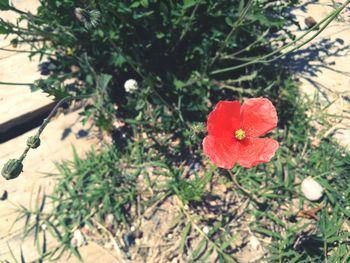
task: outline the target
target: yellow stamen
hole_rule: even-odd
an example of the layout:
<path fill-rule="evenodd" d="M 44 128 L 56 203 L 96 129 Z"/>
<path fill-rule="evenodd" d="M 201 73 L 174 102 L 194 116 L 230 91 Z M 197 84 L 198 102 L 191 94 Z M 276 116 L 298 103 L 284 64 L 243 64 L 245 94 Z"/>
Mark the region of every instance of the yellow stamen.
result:
<path fill-rule="evenodd" d="M 243 140 L 246 136 L 245 131 L 241 129 L 239 129 L 235 131 L 235 138 L 238 140 Z"/>

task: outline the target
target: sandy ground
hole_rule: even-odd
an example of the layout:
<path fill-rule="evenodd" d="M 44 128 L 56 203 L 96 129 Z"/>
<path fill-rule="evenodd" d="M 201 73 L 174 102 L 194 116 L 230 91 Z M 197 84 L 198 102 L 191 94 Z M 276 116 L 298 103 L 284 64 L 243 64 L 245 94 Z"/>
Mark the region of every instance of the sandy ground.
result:
<path fill-rule="evenodd" d="M 300 90 L 314 102 L 320 102 L 320 109 L 328 108 L 323 111 L 313 112 L 314 117 L 320 121 L 323 125 L 318 125 L 321 137 L 333 136 L 340 144 L 350 150 L 350 4 L 323 32 L 308 44 L 287 57 L 287 63 L 290 68 L 296 75 L 300 81 Z M 298 8 L 292 11 L 303 30 L 300 30 L 294 27 L 295 33 L 298 36 L 306 31 L 305 18 L 312 16 L 316 22 L 320 21 L 335 9 L 335 4 L 345 2 L 343 1 L 319 0 L 321 1 L 306 1 Z M 323 121 L 321 117 L 328 113 L 328 121 Z"/>

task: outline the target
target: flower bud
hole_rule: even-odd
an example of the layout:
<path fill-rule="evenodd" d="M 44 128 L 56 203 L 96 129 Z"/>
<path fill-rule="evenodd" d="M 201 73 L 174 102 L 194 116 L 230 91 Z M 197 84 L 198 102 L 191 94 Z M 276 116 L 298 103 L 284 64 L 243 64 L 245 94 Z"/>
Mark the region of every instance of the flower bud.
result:
<path fill-rule="evenodd" d="M 324 191 L 323 187 L 316 181 L 311 177 L 308 177 L 304 179 L 301 185 L 301 190 L 304 195 L 307 199 L 311 201 L 315 201 L 319 200 L 322 196 Z"/>
<path fill-rule="evenodd" d="M 40 140 L 39 136 L 35 135 L 36 136 L 30 136 L 27 140 L 27 146 L 33 149 L 34 149 L 40 146 Z"/>
<path fill-rule="evenodd" d="M 135 79 L 130 79 L 126 81 L 124 85 L 125 91 L 128 93 L 133 93 L 138 90 L 139 86 L 138 88 L 138 84 Z"/>
<path fill-rule="evenodd" d="M 3 177 L 7 180 L 10 180 L 15 178 L 19 176 L 22 171 L 23 167 L 23 165 L 21 161 L 17 159 L 10 159 L 4 166 L 1 173 Z"/>

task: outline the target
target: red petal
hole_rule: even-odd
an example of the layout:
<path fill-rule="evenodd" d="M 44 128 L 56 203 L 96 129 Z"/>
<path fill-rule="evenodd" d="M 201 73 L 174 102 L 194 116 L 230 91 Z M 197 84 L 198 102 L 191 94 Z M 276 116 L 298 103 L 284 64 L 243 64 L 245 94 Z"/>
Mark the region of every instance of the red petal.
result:
<path fill-rule="evenodd" d="M 220 101 L 216 106 L 214 110 L 209 114 L 207 126 L 208 126 L 208 131 L 209 135 L 212 135 L 218 137 L 232 137 L 235 130 L 239 129 L 240 123 L 240 105 L 239 101 Z"/>
<path fill-rule="evenodd" d="M 245 101 L 241 108 L 242 129 L 245 131 L 247 136 L 256 137 L 261 136 L 274 129 L 277 125 L 277 115 L 276 110 L 272 103 L 268 99 L 262 98 L 255 98 L 253 99 L 249 99 Z"/>
<path fill-rule="evenodd" d="M 247 138 L 239 143 L 239 152 L 238 161 L 240 165 L 246 168 L 250 168 L 261 163 L 270 161 L 270 160 L 274 155 L 279 146 L 278 142 L 272 139 L 268 138 Z"/>
<path fill-rule="evenodd" d="M 203 150 L 204 154 L 208 156 L 212 162 L 221 168 L 229 169 L 233 168 L 236 162 L 238 155 L 239 143 L 232 138 L 217 138 L 213 136 L 209 135 L 204 138 L 203 143 Z"/>

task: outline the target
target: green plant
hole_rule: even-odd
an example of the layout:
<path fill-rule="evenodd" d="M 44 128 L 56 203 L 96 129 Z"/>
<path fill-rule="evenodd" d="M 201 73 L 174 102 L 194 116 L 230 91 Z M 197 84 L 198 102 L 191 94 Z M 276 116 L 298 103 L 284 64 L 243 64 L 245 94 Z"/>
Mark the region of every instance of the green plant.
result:
<path fill-rule="evenodd" d="M 349 258 L 346 226 L 349 222 L 348 184 L 349 155 L 340 151 L 338 146 L 326 138 L 316 147 L 310 144 L 316 133 L 310 124 L 313 117 L 306 117 L 305 112 L 315 107 L 312 103 L 301 100 L 296 84 L 289 72 L 281 64 L 271 62 L 281 57 L 286 48 L 300 48 L 305 42 L 297 44 L 302 38 L 295 39 L 280 49 L 273 49 L 271 44 L 295 38 L 286 30 L 282 37 L 274 38 L 274 33 L 284 29 L 284 23 L 291 19 L 286 12 L 296 1 L 158 1 L 52 1 L 43 1 L 37 15 L 28 14 L 0 2 L 0 8 L 13 10 L 28 22 L 28 28 L 22 28 L 17 24 L 10 24 L 0 19 L 0 33 L 15 34 L 14 43 L 31 43 L 30 55 L 46 55 L 49 59 L 41 65 L 41 71 L 48 79 L 36 81 L 36 86 L 56 97 L 90 95 L 94 100 L 84 109 L 85 121 L 91 117 L 96 125 L 110 131 L 115 146 L 98 153 L 91 151 L 84 160 L 76 155 L 73 161 L 57 165 L 60 175 L 56 191 L 37 205 L 33 212 L 21 206 L 20 215 L 26 219 L 26 234 L 34 232 L 40 249 L 40 225 L 44 222 L 60 243 L 60 248 L 49 253 L 41 253 L 42 257 L 59 257 L 61 252 L 67 249 L 79 257 L 78 250 L 70 244 L 72 231 L 84 225 L 102 224 L 107 214 L 114 214 L 120 229 L 127 229 L 130 223 L 139 222 L 151 208 L 173 198 L 178 209 L 179 242 L 175 242 L 182 260 L 197 261 L 228 262 L 238 260 L 239 251 L 245 247 L 245 242 L 234 244 L 238 236 L 257 236 L 265 244 L 267 260 L 273 262 L 346 262 Z M 273 135 L 280 143 L 278 154 L 271 163 L 248 170 L 235 168 L 231 171 L 214 170 L 202 156 L 201 143 L 205 133 L 204 122 L 211 107 L 220 99 L 266 96 L 272 99 L 279 115 L 279 128 Z M 321 208 L 316 214 L 319 218 L 318 222 L 296 218 L 297 212 L 306 206 L 316 208 L 299 193 L 298 182 L 310 174 L 317 177 L 326 189 Z M 350 1 L 346 2 L 307 33 L 319 26 L 323 30 Z M 137 79 L 140 88 L 137 92 L 127 93 L 122 86 L 130 78 Z M 43 209 L 47 199 L 51 200 L 55 209 L 45 214 Z M 125 124 L 117 129 L 112 126 L 115 117 Z M 219 181 L 224 181 L 226 192 L 214 188 Z M 223 200 L 221 204 L 209 205 L 207 199 Z M 209 217 L 208 207 L 216 210 L 215 217 Z M 225 201 L 231 194 L 235 196 L 235 202 Z M 65 85 L 67 79 L 75 80 L 74 84 Z M 204 232 L 202 226 L 209 226 L 211 230 Z M 127 251 L 130 245 L 118 245 Z M 309 40 L 318 35 L 318 30 Z"/>
<path fill-rule="evenodd" d="M 20 20 L 27 20 L 28 28 L 23 28 L 18 24 L 10 24 L 1 20 L 0 25 L 4 32 L 14 34 L 16 43 L 28 43 L 32 46 L 31 56 L 38 54 L 48 56 L 47 61 L 41 64 L 41 72 L 49 77 L 38 81 L 35 86 L 58 98 L 70 95 L 100 93 L 105 93 L 103 108 L 93 103 L 85 113 L 87 117 L 93 115 L 97 125 L 110 130 L 109 124 L 115 113 L 109 103 L 118 103 L 118 118 L 134 118 L 139 115 L 140 121 L 149 121 L 149 116 L 145 116 L 147 108 L 151 107 L 161 115 L 173 114 L 173 118 L 164 118 L 166 122 L 172 121 L 163 127 L 168 131 L 175 125 L 184 126 L 183 121 L 204 120 L 208 110 L 208 100 L 226 97 L 240 96 L 232 84 L 225 85 L 212 83 L 213 79 L 227 82 L 239 79 L 236 84 L 244 90 L 252 88 L 258 91 L 269 85 L 266 76 L 259 73 L 266 67 L 262 65 L 247 66 L 236 72 L 219 76 L 211 76 L 210 71 L 231 64 L 241 64 L 247 55 L 253 57 L 271 50 L 270 36 L 279 30 L 284 30 L 283 26 L 288 17 L 286 12 L 289 6 L 293 6 L 297 1 L 288 2 L 248 1 L 186 1 L 175 3 L 171 1 L 134 1 L 129 3 L 121 1 L 53 1 L 42 1 L 36 15 L 28 14 L 11 7 L 5 7 L 21 14 Z M 127 94 L 122 86 L 128 78 L 134 78 L 140 82 L 140 93 L 132 95 Z M 97 88 L 99 74 L 107 74 L 112 77 L 107 88 L 102 91 Z M 75 79 L 74 84 L 64 84 L 67 79 Z M 247 71 L 256 73 L 242 77 Z"/>
<path fill-rule="evenodd" d="M 60 256 L 65 250 L 69 250 L 77 256 L 80 257 L 78 250 L 71 243 L 73 231 L 79 229 L 84 226 L 93 228 L 95 221 L 104 223 L 108 215 L 113 215 L 113 220 L 112 225 L 127 226 L 128 222 L 132 221 L 132 210 L 136 203 L 136 199 L 138 194 L 137 182 L 138 172 L 134 170 L 121 169 L 119 165 L 122 157 L 118 151 L 113 147 L 109 147 L 98 153 L 92 149 L 86 156 L 84 160 L 79 157 L 74 150 L 74 160 L 57 164 L 58 174 L 52 176 L 58 181 L 54 191 L 51 195 L 44 195 L 40 196 L 41 201 L 31 210 L 22 206 L 18 208 L 20 215 L 17 219 L 25 218 L 25 222 L 24 237 L 34 232 L 34 235 L 39 253 L 43 257 L 55 258 Z M 58 242 L 58 246 L 46 252 L 42 247 L 39 234 L 42 230 L 42 225 L 46 225 L 47 230 Z M 48 214 L 47 207 L 51 207 Z"/>

